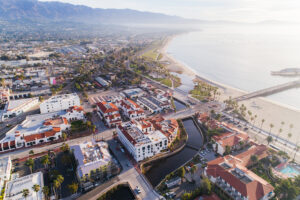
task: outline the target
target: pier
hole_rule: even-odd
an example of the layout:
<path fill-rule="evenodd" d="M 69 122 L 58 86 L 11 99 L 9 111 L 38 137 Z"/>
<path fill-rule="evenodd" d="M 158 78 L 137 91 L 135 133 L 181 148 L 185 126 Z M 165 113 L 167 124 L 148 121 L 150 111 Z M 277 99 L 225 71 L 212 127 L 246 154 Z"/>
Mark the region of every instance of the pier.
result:
<path fill-rule="evenodd" d="M 282 84 L 275 86 L 260 90 L 250 93 L 243 95 L 239 97 L 234 98 L 234 100 L 238 101 L 242 101 L 256 97 L 261 97 L 270 95 L 290 89 L 298 87 L 300 87 L 300 80 L 296 80 L 298 81 L 294 81 Z"/>

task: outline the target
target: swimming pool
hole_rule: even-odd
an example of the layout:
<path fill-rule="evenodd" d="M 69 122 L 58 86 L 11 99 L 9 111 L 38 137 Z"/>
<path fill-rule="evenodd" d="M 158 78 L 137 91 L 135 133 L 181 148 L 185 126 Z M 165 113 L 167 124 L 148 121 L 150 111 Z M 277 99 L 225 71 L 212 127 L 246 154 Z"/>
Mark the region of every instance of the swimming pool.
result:
<path fill-rule="evenodd" d="M 298 170 L 294 167 L 288 164 L 288 165 L 280 170 L 280 172 L 286 175 L 291 178 L 293 178 L 299 175 L 300 175 L 300 171 Z"/>

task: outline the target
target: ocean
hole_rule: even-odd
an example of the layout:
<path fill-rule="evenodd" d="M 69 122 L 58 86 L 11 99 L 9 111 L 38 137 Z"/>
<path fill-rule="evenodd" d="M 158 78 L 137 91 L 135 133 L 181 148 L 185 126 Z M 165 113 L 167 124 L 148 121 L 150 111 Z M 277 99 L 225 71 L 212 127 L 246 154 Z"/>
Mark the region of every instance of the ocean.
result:
<path fill-rule="evenodd" d="M 276 25 L 261 25 L 208 25 L 201 27 L 200 31 L 191 32 L 176 36 L 170 43 L 167 48 L 167 53 L 203 77 L 244 91 L 250 92 L 299 79 L 300 77 L 288 77 L 272 76 L 270 72 L 287 68 L 300 68 L 300 27 Z M 295 88 L 271 95 L 266 98 L 284 105 L 300 110 L 300 88 Z"/>

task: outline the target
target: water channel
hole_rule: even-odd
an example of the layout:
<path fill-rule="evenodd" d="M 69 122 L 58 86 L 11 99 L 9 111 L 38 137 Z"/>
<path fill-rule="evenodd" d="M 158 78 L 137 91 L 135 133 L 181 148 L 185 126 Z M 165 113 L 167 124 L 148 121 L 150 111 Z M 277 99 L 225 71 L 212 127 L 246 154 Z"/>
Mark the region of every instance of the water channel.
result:
<path fill-rule="evenodd" d="M 145 174 L 149 181 L 154 187 L 157 186 L 164 177 L 184 164 L 192 158 L 193 158 L 196 153 L 199 152 L 195 149 L 200 149 L 203 145 L 203 139 L 202 134 L 197 128 L 192 119 L 185 119 L 187 120 L 183 120 L 183 123 L 188 135 L 188 139 L 187 144 L 184 148 L 183 150 L 176 154 L 165 159 L 159 160 L 159 162 L 155 162 L 154 164 L 149 171 Z"/>
<path fill-rule="evenodd" d="M 187 106 L 181 102 L 176 99 L 174 99 L 174 103 L 176 108 L 176 111 L 179 111 L 185 109 Z"/>

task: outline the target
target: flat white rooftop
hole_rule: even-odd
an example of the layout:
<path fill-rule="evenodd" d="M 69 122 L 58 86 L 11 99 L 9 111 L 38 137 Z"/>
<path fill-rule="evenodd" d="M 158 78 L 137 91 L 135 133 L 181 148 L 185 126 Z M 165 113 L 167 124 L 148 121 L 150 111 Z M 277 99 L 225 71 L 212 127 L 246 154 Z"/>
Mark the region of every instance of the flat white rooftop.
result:
<path fill-rule="evenodd" d="M 25 188 L 29 190 L 29 194 L 26 200 L 42 200 L 43 196 L 42 189 L 44 185 L 43 178 L 43 174 L 40 172 L 36 172 L 38 173 L 31 174 L 8 182 L 6 186 L 5 195 L 5 200 L 20 200 L 25 198 L 22 196 L 22 192 Z M 32 186 L 36 184 L 40 186 L 40 190 L 38 193 L 34 192 L 32 188 Z"/>

